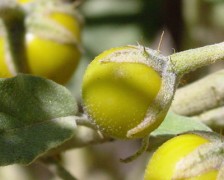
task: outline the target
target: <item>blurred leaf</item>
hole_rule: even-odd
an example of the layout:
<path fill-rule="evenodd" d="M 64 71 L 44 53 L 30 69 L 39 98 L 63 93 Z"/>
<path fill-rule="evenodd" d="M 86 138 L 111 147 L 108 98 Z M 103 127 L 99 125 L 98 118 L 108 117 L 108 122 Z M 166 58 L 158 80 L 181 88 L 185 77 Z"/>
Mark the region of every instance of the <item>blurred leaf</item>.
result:
<path fill-rule="evenodd" d="M 124 1 L 116 0 L 112 0 L 114 1 L 108 0 L 88 0 L 81 6 L 82 14 L 86 16 L 84 17 L 89 17 L 93 18 L 106 16 L 117 15 L 127 15 L 136 14 L 140 13 L 142 7 L 142 3 L 141 1 L 131 0 L 122 0 Z"/>
<path fill-rule="evenodd" d="M 89 27 L 85 29 L 84 34 L 85 35 L 83 39 L 84 39 L 85 44 L 89 47 L 85 47 L 94 54 L 94 56 L 98 54 L 107 49 L 114 47 L 121 46 L 129 44 L 137 44 L 136 42 L 141 40 L 142 37 L 141 32 L 137 25 L 133 24 L 125 24 L 121 25 L 111 24 L 112 25 L 108 24 L 104 25 L 99 26 L 101 27 L 95 26 Z M 99 43 L 99 46 L 94 45 Z"/>
<path fill-rule="evenodd" d="M 75 121 L 72 117 L 77 113 L 77 105 L 74 99 L 68 90 L 64 87 L 55 83 L 55 82 L 45 79 L 28 75 L 18 75 L 17 77 L 6 79 L 0 79 L 0 166 L 16 163 L 28 164 L 46 151 L 61 144 L 72 136 L 76 125 Z"/>
<path fill-rule="evenodd" d="M 192 118 L 187 117 L 178 115 L 174 113 L 170 112 L 169 112 L 162 124 L 160 125 L 158 129 L 157 129 L 151 133 L 152 136 L 156 136 L 171 135 L 175 135 L 189 131 L 197 130 L 204 131 L 211 131 L 211 129 L 207 126 L 199 121 Z"/>

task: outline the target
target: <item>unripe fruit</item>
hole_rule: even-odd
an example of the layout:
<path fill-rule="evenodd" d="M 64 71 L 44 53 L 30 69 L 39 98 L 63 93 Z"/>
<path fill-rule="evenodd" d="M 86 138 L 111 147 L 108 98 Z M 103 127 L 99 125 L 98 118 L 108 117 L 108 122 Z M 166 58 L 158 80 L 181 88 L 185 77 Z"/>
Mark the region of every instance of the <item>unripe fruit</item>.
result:
<path fill-rule="evenodd" d="M 34 0 L 17 0 L 18 3 L 24 4 L 32 2 Z"/>
<path fill-rule="evenodd" d="M 28 65 L 32 74 L 46 77 L 55 81 L 62 84 L 66 83 L 69 80 L 77 66 L 80 58 L 80 51 L 77 44 L 65 44 L 48 39 L 41 38 L 36 35 L 31 33 L 27 33 L 26 38 L 27 51 L 27 55 Z M 67 14 L 54 12 L 49 15 L 51 19 L 58 23 L 72 33 L 76 39 L 77 43 L 81 42 L 80 41 L 80 29 L 79 24 L 76 19 Z"/>
<path fill-rule="evenodd" d="M 25 4 L 33 1 L 34 0 L 18 0 L 16 1 L 22 4 Z"/>
<path fill-rule="evenodd" d="M 139 52 L 136 47 L 124 46 L 126 47 L 113 48 L 102 53 L 91 62 L 86 71 L 84 76 L 82 88 L 82 94 L 85 111 L 102 132 L 108 135 L 116 138 L 125 139 L 127 138 L 127 132 L 142 122 L 146 114 L 147 110 L 157 95 L 161 85 L 161 78 L 158 72 L 157 72 L 152 68 L 142 63 L 126 62 L 104 62 L 101 60 L 108 58 L 111 54 L 115 53 L 116 59 L 124 58 L 122 51 L 134 51 Z M 139 133 L 137 138 L 144 137 L 157 127 L 161 122 L 153 126 L 151 126 L 140 133 Z M 126 59 L 131 58 L 131 56 L 127 56 Z"/>
<path fill-rule="evenodd" d="M 77 19 L 72 16 L 68 14 L 55 12 L 53 12 L 49 14 L 50 18 L 56 22 L 63 26 L 68 30 L 75 36 L 73 37 L 76 37 L 77 42 L 80 42 L 81 34 L 80 27 L 80 23 Z"/>
<path fill-rule="evenodd" d="M 41 36 L 32 31 L 31 33 L 28 28 L 26 35 L 25 34 L 26 60 L 27 66 L 30 74 L 36 75 L 48 78 L 53 80 L 61 84 L 65 84 L 71 77 L 79 62 L 81 54 L 79 46 L 80 40 L 80 26 L 78 20 L 69 14 L 64 13 L 60 12 L 52 12 L 46 15 L 55 23 L 59 25 L 71 34 L 77 44 L 71 43 L 57 42 L 56 40 Z M 0 64 L 1 65 L 0 70 L 0 77 L 10 77 L 12 76 L 9 70 L 9 64 L 6 63 L 6 53 L 7 55 L 6 49 L 2 49 Z M 43 29 L 45 34 L 51 34 L 51 31 L 47 29 Z M 1 42 L 0 46 L 3 47 L 3 42 Z M 60 38 L 63 39 L 63 37 Z"/>
<path fill-rule="evenodd" d="M 7 58 L 6 53 L 6 42 L 4 38 L 2 37 L 0 37 L 0 78 L 12 77 L 10 76 L 12 76 L 6 63 L 7 60 L 5 59 Z"/>
<path fill-rule="evenodd" d="M 144 180 L 171 180 L 174 174 L 175 167 L 178 162 L 179 161 L 183 158 L 185 157 L 192 152 L 201 145 L 202 145 L 209 142 L 209 140 L 201 136 L 194 134 L 184 134 L 179 136 L 178 136 L 171 139 L 166 142 L 161 146 L 158 149 L 152 156 L 146 169 Z M 218 170 L 214 169 L 200 175 L 190 178 L 184 179 L 187 180 L 215 180 L 217 176 L 218 172 Z"/>

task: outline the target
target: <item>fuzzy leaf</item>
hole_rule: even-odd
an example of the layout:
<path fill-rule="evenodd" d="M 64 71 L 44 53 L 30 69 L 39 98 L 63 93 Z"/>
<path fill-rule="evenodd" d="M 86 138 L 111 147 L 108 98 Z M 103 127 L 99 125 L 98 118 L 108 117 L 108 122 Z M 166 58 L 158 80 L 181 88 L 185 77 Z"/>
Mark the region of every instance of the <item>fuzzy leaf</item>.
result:
<path fill-rule="evenodd" d="M 195 119 L 183 116 L 181 116 L 171 112 L 169 112 L 162 124 L 159 127 L 159 128 L 152 132 L 151 135 L 153 136 L 174 135 L 175 135 L 189 131 L 197 130 L 202 131 L 211 131 L 211 129 L 207 126 L 199 121 L 195 120 Z"/>
<path fill-rule="evenodd" d="M 52 81 L 45 79 L 28 75 L 18 75 L 17 77 L 5 79 L 0 79 L 0 166 L 8 165 L 15 163 L 28 164 L 48 150 L 61 144 L 68 139 L 72 137 L 76 124 L 73 117 L 77 112 L 77 105 L 74 99 L 68 90 L 62 86 Z"/>
<path fill-rule="evenodd" d="M 181 116 L 171 112 L 169 112 L 162 124 L 154 131 L 150 134 L 150 138 L 149 141 L 150 145 L 148 149 L 150 151 L 154 151 L 165 142 L 173 137 L 178 134 L 184 133 L 188 131 L 192 131 L 195 130 L 200 131 L 204 131 L 211 132 L 211 129 L 204 124 L 197 120 L 192 118 L 184 117 L 186 116 Z"/>

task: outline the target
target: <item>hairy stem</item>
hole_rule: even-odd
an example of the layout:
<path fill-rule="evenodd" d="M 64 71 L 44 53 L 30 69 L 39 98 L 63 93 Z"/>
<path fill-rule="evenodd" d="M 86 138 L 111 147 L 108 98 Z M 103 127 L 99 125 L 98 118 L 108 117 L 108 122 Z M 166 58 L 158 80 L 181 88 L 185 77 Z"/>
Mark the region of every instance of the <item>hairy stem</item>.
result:
<path fill-rule="evenodd" d="M 78 126 L 73 137 L 69 140 L 64 143 L 58 147 L 52 149 L 45 154 L 44 157 L 47 157 L 58 154 L 61 152 L 71 149 L 77 148 L 84 147 L 92 145 L 100 144 L 113 141 L 113 139 L 109 137 L 105 137 L 98 133 L 97 131 L 90 128 L 79 126 Z"/>
<path fill-rule="evenodd" d="M 195 116 L 192 117 L 196 119 L 197 119 L 204 123 L 213 128 L 217 128 L 219 130 L 224 127 L 224 123 L 223 119 L 224 115 L 224 106 L 220 107 L 219 107 L 205 112 L 199 115 Z"/>
<path fill-rule="evenodd" d="M 80 116 L 76 116 L 76 119 L 75 117 L 77 125 L 84 126 L 91 128 L 95 130 L 97 130 L 97 128 L 90 120 L 87 116 L 87 115 L 84 114 Z"/>
<path fill-rule="evenodd" d="M 171 108 L 175 113 L 187 116 L 195 116 L 200 114 L 204 112 L 224 105 L 224 74 L 224 70 L 219 71 L 207 76 L 204 78 L 184 87 L 177 90 L 172 103 Z"/>
<path fill-rule="evenodd" d="M 194 70 L 203 66 L 209 65 L 217 61 L 218 60 L 224 60 L 224 42 L 216 44 L 205 46 L 200 48 L 192 49 L 185 51 L 177 53 L 170 55 L 170 60 L 172 64 L 172 69 L 178 76 L 182 76 L 182 75 Z"/>
<path fill-rule="evenodd" d="M 136 152 L 132 155 L 123 159 L 120 159 L 120 161 L 126 163 L 131 162 L 136 159 L 146 151 L 148 147 L 149 143 L 149 135 L 147 136 L 142 139 L 142 143 L 140 148 L 139 148 L 137 152 Z"/>

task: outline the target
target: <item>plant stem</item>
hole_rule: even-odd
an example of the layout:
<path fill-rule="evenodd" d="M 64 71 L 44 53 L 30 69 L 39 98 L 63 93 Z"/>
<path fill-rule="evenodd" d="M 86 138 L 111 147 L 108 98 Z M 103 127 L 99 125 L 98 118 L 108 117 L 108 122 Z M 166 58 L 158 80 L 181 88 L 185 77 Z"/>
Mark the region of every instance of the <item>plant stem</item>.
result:
<path fill-rule="evenodd" d="M 172 103 L 171 108 L 175 113 L 187 116 L 195 116 L 200 114 L 204 112 L 224 105 L 224 83 L 223 85 L 224 79 L 224 70 L 219 71 L 205 77 L 202 79 L 182 88 L 178 89 L 174 97 L 174 99 Z"/>
<path fill-rule="evenodd" d="M 224 126 L 223 118 L 224 116 L 224 106 L 220 107 L 219 107 L 205 112 L 199 115 L 195 116 L 192 117 L 196 119 L 197 119 L 209 126 L 213 128 L 215 128 L 219 130 L 223 128 Z"/>
<path fill-rule="evenodd" d="M 139 148 L 137 152 L 136 152 L 132 155 L 123 159 L 120 159 L 121 162 L 127 163 L 131 162 L 136 159 L 146 151 L 148 147 L 149 143 L 149 135 L 147 136 L 142 139 L 142 143 L 140 148 Z"/>
<path fill-rule="evenodd" d="M 84 147 L 92 145 L 100 144 L 113 141 L 113 139 L 112 138 L 103 136 L 96 131 L 91 128 L 83 127 L 82 126 L 78 126 L 73 137 L 69 140 L 64 143 L 60 146 L 52 149 L 45 154 L 44 157 L 48 157 L 50 156 L 59 154 L 61 152 L 71 149 L 77 148 Z"/>
<path fill-rule="evenodd" d="M 75 117 L 77 125 L 83 126 L 91 128 L 95 130 L 98 130 L 96 126 L 92 123 L 91 122 L 89 118 L 84 114 L 83 115 L 77 116 Z"/>
<path fill-rule="evenodd" d="M 224 42 L 216 44 L 205 46 L 200 48 L 192 49 L 178 53 L 177 53 L 170 55 L 170 60 L 172 64 L 172 71 L 174 71 L 178 76 L 182 76 L 182 75 L 194 70 L 203 66 L 209 65 L 217 61 L 218 60 L 224 60 Z"/>

